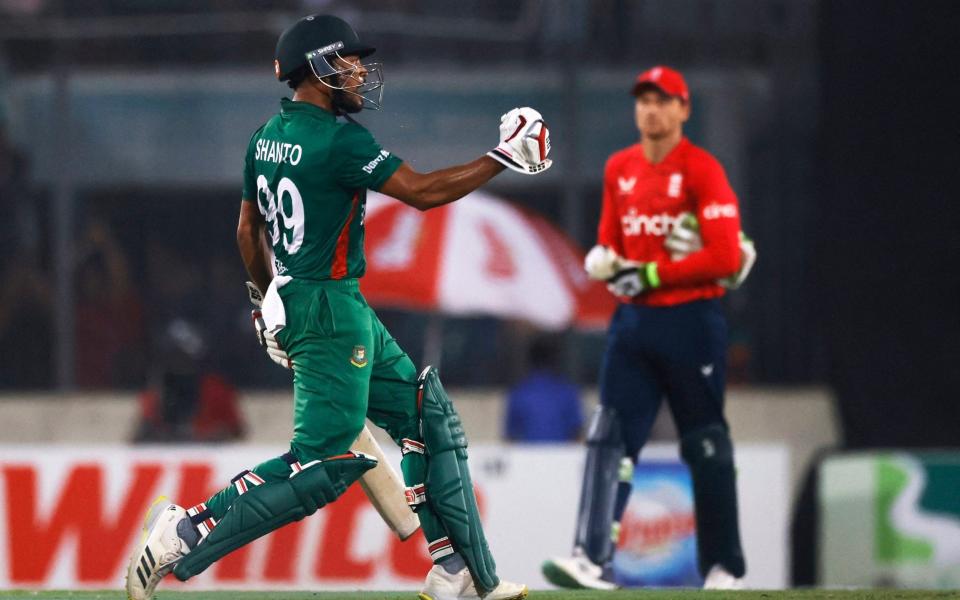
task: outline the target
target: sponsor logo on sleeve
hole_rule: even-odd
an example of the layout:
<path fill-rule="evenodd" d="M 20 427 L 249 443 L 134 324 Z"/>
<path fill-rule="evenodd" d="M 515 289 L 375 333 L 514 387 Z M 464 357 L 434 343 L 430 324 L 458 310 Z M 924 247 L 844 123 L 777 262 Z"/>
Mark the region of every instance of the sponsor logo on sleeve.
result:
<path fill-rule="evenodd" d="M 362 167 L 363 171 L 368 174 L 372 174 L 376 167 L 384 161 L 390 154 L 387 150 L 381 150 L 378 156 Z"/>
<path fill-rule="evenodd" d="M 731 203 L 723 204 L 714 202 L 705 207 L 702 212 L 704 219 L 709 220 L 713 220 L 723 218 L 736 218 L 738 215 L 738 211 L 736 205 Z"/>

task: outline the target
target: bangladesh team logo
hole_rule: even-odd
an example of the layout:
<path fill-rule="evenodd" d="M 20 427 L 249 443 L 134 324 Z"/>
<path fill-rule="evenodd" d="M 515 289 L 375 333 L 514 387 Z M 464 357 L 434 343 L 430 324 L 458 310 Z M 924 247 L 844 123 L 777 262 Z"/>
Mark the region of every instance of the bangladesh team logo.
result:
<path fill-rule="evenodd" d="M 361 368 L 367 365 L 367 361 L 365 347 L 362 345 L 354 346 L 352 356 L 350 360 L 351 364 L 356 367 Z"/>

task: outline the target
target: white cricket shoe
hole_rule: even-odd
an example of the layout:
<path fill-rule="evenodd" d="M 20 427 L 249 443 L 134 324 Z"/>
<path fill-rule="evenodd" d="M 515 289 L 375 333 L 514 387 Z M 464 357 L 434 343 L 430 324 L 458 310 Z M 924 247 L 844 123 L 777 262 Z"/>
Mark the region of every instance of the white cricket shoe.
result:
<path fill-rule="evenodd" d="M 497 587 L 487 592 L 482 596 L 482 600 L 523 600 L 528 594 L 528 588 L 523 584 L 514 583 L 501 580 Z"/>
<path fill-rule="evenodd" d="M 458 573 L 450 574 L 440 565 L 435 564 L 428 573 L 423 588 L 419 594 L 419 600 L 479 600 L 480 597 L 477 592 L 472 578 L 467 568 L 461 569 Z"/>
<path fill-rule="evenodd" d="M 154 501 L 147 513 L 140 543 L 136 546 L 131 558 L 126 577 L 126 588 L 128 600 L 150 600 L 153 596 L 156 587 L 163 578 L 171 572 L 177 561 L 190 551 L 189 547 L 177 534 L 177 524 L 188 515 L 184 509 L 162 496 Z"/>
<path fill-rule="evenodd" d="M 575 550 L 571 558 L 564 558 L 556 557 L 543 562 L 541 569 L 544 576 L 550 583 L 559 587 L 575 589 L 587 589 L 608 591 L 618 589 L 617 585 L 602 578 L 603 570 L 601 566 L 594 563 L 582 552 Z"/>
<path fill-rule="evenodd" d="M 527 596 L 528 590 L 526 586 L 501 580 L 497 587 L 481 596 L 477 592 L 470 571 L 465 567 L 455 574 L 449 574 L 441 565 L 434 565 L 428 573 L 423 589 L 419 593 L 419 600 L 521 600 Z"/>
<path fill-rule="evenodd" d="M 704 582 L 703 589 L 718 590 L 739 590 L 744 588 L 743 578 L 737 578 L 727 571 L 723 566 L 716 564 L 711 568 L 706 577 Z"/>

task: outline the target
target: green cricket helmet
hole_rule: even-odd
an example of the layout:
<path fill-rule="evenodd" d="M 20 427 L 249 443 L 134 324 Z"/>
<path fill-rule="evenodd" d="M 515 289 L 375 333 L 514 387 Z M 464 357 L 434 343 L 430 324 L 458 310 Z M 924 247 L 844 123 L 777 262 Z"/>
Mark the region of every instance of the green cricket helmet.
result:
<path fill-rule="evenodd" d="M 358 96 L 362 99 L 362 108 L 380 109 L 383 81 L 380 63 L 363 63 L 363 69 L 366 73 L 361 74 L 360 68 L 341 60 L 347 56 L 357 56 L 362 60 L 375 52 L 375 48 L 362 42 L 353 28 L 344 20 L 332 15 L 311 15 L 301 19 L 285 30 L 278 39 L 275 54 L 275 74 L 280 81 L 288 81 L 294 73 L 306 67 L 327 86 L 342 93 Z"/>

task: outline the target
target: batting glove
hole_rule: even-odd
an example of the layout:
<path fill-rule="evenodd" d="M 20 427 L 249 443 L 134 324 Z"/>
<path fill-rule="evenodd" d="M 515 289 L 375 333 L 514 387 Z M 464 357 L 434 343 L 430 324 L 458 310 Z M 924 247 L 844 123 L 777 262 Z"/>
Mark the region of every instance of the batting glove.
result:
<path fill-rule="evenodd" d="M 263 295 L 255 283 L 246 280 L 245 284 L 250 302 L 257 308 L 261 308 L 263 300 Z"/>
<path fill-rule="evenodd" d="M 293 368 L 293 362 L 277 339 L 276 334 L 283 327 L 277 327 L 272 330 L 267 327 L 261 311 L 263 296 L 259 289 L 253 282 L 247 281 L 246 285 L 249 299 L 255 307 L 250 313 L 253 321 L 258 341 L 272 361 L 288 369 Z"/>
<path fill-rule="evenodd" d="M 531 175 L 546 171 L 552 164 L 552 160 L 547 158 L 551 148 L 548 128 L 539 112 L 529 107 L 515 108 L 502 116 L 499 129 L 500 135 L 500 144 L 486 155 L 517 172 Z"/>
<path fill-rule="evenodd" d="M 608 280 L 607 287 L 610 292 L 618 296 L 632 298 L 651 290 L 658 288 L 660 284 L 660 280 L 655 262 L 640 263 L 636 266 L 631 266 L 621 270 Z"/>

